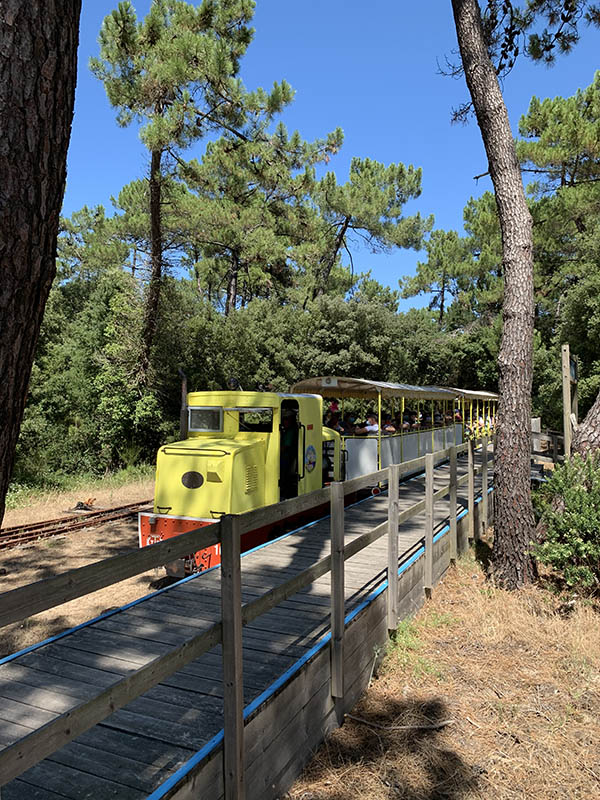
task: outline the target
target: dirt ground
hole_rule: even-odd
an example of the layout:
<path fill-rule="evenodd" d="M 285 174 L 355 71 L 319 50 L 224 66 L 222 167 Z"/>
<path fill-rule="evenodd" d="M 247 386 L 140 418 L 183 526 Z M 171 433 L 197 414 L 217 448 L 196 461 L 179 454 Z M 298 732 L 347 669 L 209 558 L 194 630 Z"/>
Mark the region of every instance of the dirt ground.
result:
<path fill-rule="evenodd" d="M 43 540 L 13 549 L 0 551 L 0 593 L 97 561 L 122 554 L 138 547 L 137 517 L 128 520 L 110 523 Z M 149 583 L 164 575 L 164 570 L 157 569 L 134 577 L 34 616 L 0 629 L 0 658 L 95 616 L 109 609 L 132 601 L 150 592 Z M 77 500 L 87 499 L 90 495 L 80 491 L 51 497 L 33 506 L 7 512 L 3 524 L 7 526 L 64 516 L 64 510 L 73 506 Z M 118 488 L 95 492 L 95 505 L 102 507 L 118 506 L 152 497 L 153 487 L 151 480 Z"/>
<path fill-rule="evenodd" d="M 417 617 L 402 624 L 376 679 L 342 727 L 334 732 L 319 750 L 301 778 L 285 797 L 291 800 L 350 800 L 355 798 L 421 800 L 598 800 L 600 793 L 600 614 L 579 600 L 573 605 L 543 589 L 531 588 L 512 594 L 495 589 L 486 582 L 481 568 L 470 555 L 453 567 Z"/>

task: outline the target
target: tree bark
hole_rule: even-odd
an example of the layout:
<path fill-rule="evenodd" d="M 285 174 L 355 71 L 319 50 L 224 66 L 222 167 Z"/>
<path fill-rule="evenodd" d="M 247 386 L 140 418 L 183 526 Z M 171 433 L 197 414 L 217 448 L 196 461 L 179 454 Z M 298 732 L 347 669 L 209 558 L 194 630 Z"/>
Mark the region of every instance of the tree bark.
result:
<path fill-rule="evenodd" d="M 526 201 L 508 115 L 496 74 L 485 43 L 478 0 L 451 0 L 463 67 L 489 163 L 489 171 L 493 182 L 502 236 L 504 287 L 502 340 L 499 356 L 499 402 L 494 487 L 494 542 L 492 562 L 496 580 L 506 588 L 515 589 L 528 582 L 534 575 L 529 546 L 534 537 L 535 527 L 530 491 L 530 430 L 534 316 L 532 222 Z"/>
<path fill-rule="evenodd" d="M 578 453 L 585 457 L 589 452 L 600 448 L 600 392 L 593 405 L 582 423 L 581 422 L 573 435 L 571 449 L 572 453 Z"/>
<path fill-rule="evenodd" d="M 233 254 L 230 268 L 228 276 L 228 281 L 226 298 L 225 315 L 227 316 L 235 310 L 237 301 L 238 291 L 238 280 L 240 265 L 239 260 L 235 254 Z"/>
<path fill-rule="evenodd" d="M 73 115 L 76 75 L 78 35 L 81 0 L 48 0 L 43 4 L 20 0 L 4 0 L 0 5 L 0 263 L 2 267 L 2 282 L 0 286 L 0 461 L 0 524 L 4 514 L 6 494 L 14 463 L 15 449 L 24 409 L 28 384 L 45 305 L 55 273 L 56 242 L 66 176 L 66 159 Z"/>
<path fill-rule="evenodd" d="M 152 349 L 156 335 L 159 311 L 160 296 L 162 284 L 163 250 L 161 196 L 161 170 L 162 150 L 154 150 L 151 154 L 151 163 L 149 184 L 150 206 L 151 260 L 151 274 L 147 292 L 144 310 L 144 319 L 142 337 L 141 365 L 141 380 L 144 385 L 148 380 Z"/>

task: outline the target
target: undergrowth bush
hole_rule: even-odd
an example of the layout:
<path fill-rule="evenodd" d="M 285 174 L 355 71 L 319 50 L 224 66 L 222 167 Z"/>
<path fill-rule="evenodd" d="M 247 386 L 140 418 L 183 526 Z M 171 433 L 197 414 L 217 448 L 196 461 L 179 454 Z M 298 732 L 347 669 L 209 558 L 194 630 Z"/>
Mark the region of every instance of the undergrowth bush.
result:
<path fill-rule="evenodd" d="M 569 587 L 597 591 L 600 586 L 600 453 L 594 453 L 585 458 L 576 455 L 555 470 L 550 479 L 535 495 L 535 505 L 546 531 L 544 540 L 533 549 L 538 560 L 560 572 Z"/>

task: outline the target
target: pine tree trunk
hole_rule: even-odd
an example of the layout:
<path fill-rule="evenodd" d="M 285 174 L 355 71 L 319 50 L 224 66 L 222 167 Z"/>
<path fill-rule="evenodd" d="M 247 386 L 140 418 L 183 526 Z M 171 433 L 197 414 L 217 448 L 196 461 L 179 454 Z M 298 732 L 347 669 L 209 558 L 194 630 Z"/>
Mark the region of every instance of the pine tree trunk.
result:
<path fill-rule="evenodd" d="M 341 226 L 336 237 L 332 251 L 323 260 L 323 267 L 319 276 L 318 283 L 314 288 L 312 298 L 314 300 L 325 293 L 330 274 L 334 266 L 339 252 L 344 243 L 345 236 L 349 227 L 351 221 L 351 217 L 346 217 Z"/>
<path fill-rule="evenodd" d="M 235 256 L 232 256 L 232 261 L 229 272 L 227 290 L 225 312 L 226 316 L 235 310 L 237 301 L 238 289 L 239 261 Z"/>
<path fill-rule="evenodd" d="M 48 0 L 44 3 L 33 3 L 28 0 L 4 0 L 0 5 L 0 263 L 3 267 L 0 296 L 0 524 L 4 515 L 5 497 L 13 467 L 16 444 L 25 404 L 26 394 L 45 305 L 55 273 L 56 242 L 66 174 L 66 159 L 72 123 L 76 77 L 78 35 L 81 0 Z"/>
<path fill-rule="evenodd" d="M 533 291 L 532 223 L 527 205 L 508 115 L 496 74 L 485 45 L 478 0 L 452 0 L 456 28 L 464 71 L 488 158 L 490 175 L 493 181 L 502 236 L 504 287 L 502 340 L 499 356 L 499 405 L 494 486 L 494 538 L 493 561 L 494 574 L 499 583 L 510 590 L 529 582 L 534 572 L 528 544 L 534 537 L 535 525 L 530 493 L 530 432 L 534 310 Z"/>
<path fill-rule="evenodd" d="M 141 382 L 146 385 L 148 381 L 152 349 L 156 335 L 162 282 L 163 249 L 162 228 L 161 193 L 161 167 L 162 151 L 154 150 L 151 154 L 151 163 L 149 184 L 150 204 L 151 264 L 151 274 L 145 301 L 141 359 Z"/>
<path fill-rule="evenodd" d="M 593 405 L 586 416 L 584 420 L 578 427 L 573 436 L 571 449 L 573 453 L 578 453 L 584 457 L 588 452 L 596 450 L 600 447 L 600 392 Z"/>

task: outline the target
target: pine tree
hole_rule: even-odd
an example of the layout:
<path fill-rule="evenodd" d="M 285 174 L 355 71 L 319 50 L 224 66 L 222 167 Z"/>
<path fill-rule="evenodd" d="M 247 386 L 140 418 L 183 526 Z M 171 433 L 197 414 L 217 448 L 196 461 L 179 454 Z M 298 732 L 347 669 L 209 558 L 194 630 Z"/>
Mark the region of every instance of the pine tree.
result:
<path fill-rule="evenodd" d="M 76 76 L 78 33 L 81 0 L 49 1 L 43 4 L 15 0 L 0 5 L 0 192 L 0 261 L 3 267 L 0 313 L 2 331 L 0 356 L 0 524 L 4 514 L 5 498 L 13 466 L 16 443 L 20 428 L 35 351 L 45 306 L 55 273 L 56 242 L 66 175 L 66 159 L 73 113 Z"/>
<path fill-rule="evenodd" d="M 460 237 L 456 231 L 434 230 L 425 245 L 428 258 L 426 262 L 417 262 L 416 276 L 402 280 L 402 297 L 407 298 L 424 293 L 431 295 L 429 309 L 439 309 L 438 325 L 441 329 L 444 319 L 444 314 L 449 304 L 449 298 L 454 299 L 470 287 L 468 276 L 473 272 L 474 263 L 468 240 Z"/>
<path fill-rule="evenodd" d="M 272 115 L 265 115 L 262 130 L 245 142 L 227 136 L 209 145 L 201 162 L 195 161 L 181 167 L 179 172 L 191 190 L 180 210 L 181 226 L 189 243 L 186 248 L 200 288 L 216 303 L 222 296 L 226 316 L 236 308 L 239 299 L 242 307 L 256 297 L 273 297 L 283 301 L 302 271 L 302 262 L 321 231 L 320 222 L 309 201 L 315 185 L 314 165 L 328 159 L 339 150 L 344 136 L 339 128 L 320 141 L 304 142 L 297 131 L 290 136 L 282 123 L 270 134 L 267 127 Z"/>
<path fill-rule="evenodd" d="M 387 251 L 395 247 L 421 249 L 423 237 L 433 226 L 433 216 L 423 219 L 419 213 L 411 216 L 403 216 L 403 206 L 411 199 L 417 198 L 421 191 L 421 170 L 411 165 L 407 167 L 402 163 L 386 165 L 370 159 L 352 158 L 349 181 L 339 185 L 334 172 L 328 172 L 319 182 L 315 189 L 314 200 L 324 223 L 323 252 L 313 270 L 311 295 L 313 299 L 325 292 L 331 273 L 339 259 L 342 250 L 350 251 L 350 236 L 355 233 L 373 252 Z"/>
<path fill-rule="evenodd" d="M 286 83 L 276 84 L 270 94 L 260 90 L 248 94 L 237 77 L 240 60 L 251 41 L 252 31 L 249 26 L 254 10 L 253 0 L 205 0 L 198 8 L 180 0 L 153 0 L 150 11 L 140 23 L 130 2 L 120 2 L 118 8 L 105 18 L 100 33 L 100 57 L 91 60 L 91 69 L 104 83 L 109 100 L 118 110 L 117 122 L 124 126 L 135 120 L 143 124 L 139 135 L 150 152 L 149 205 L 151 256 L 151 274 L 147 291 L 142 338 L 141 381 L 147 382 L 152 349 L 156 333 L 163 271 L 163 244 L 162 195 L 165 176 L 165 159 L 178 160 L 180 151 L 211 131 L 228 130 L 243 139 L 247 136 L 243 129 L 252 129 L 255 120 L 267 109 L 277 109 L 291 99 L 291 89 Z"/>

